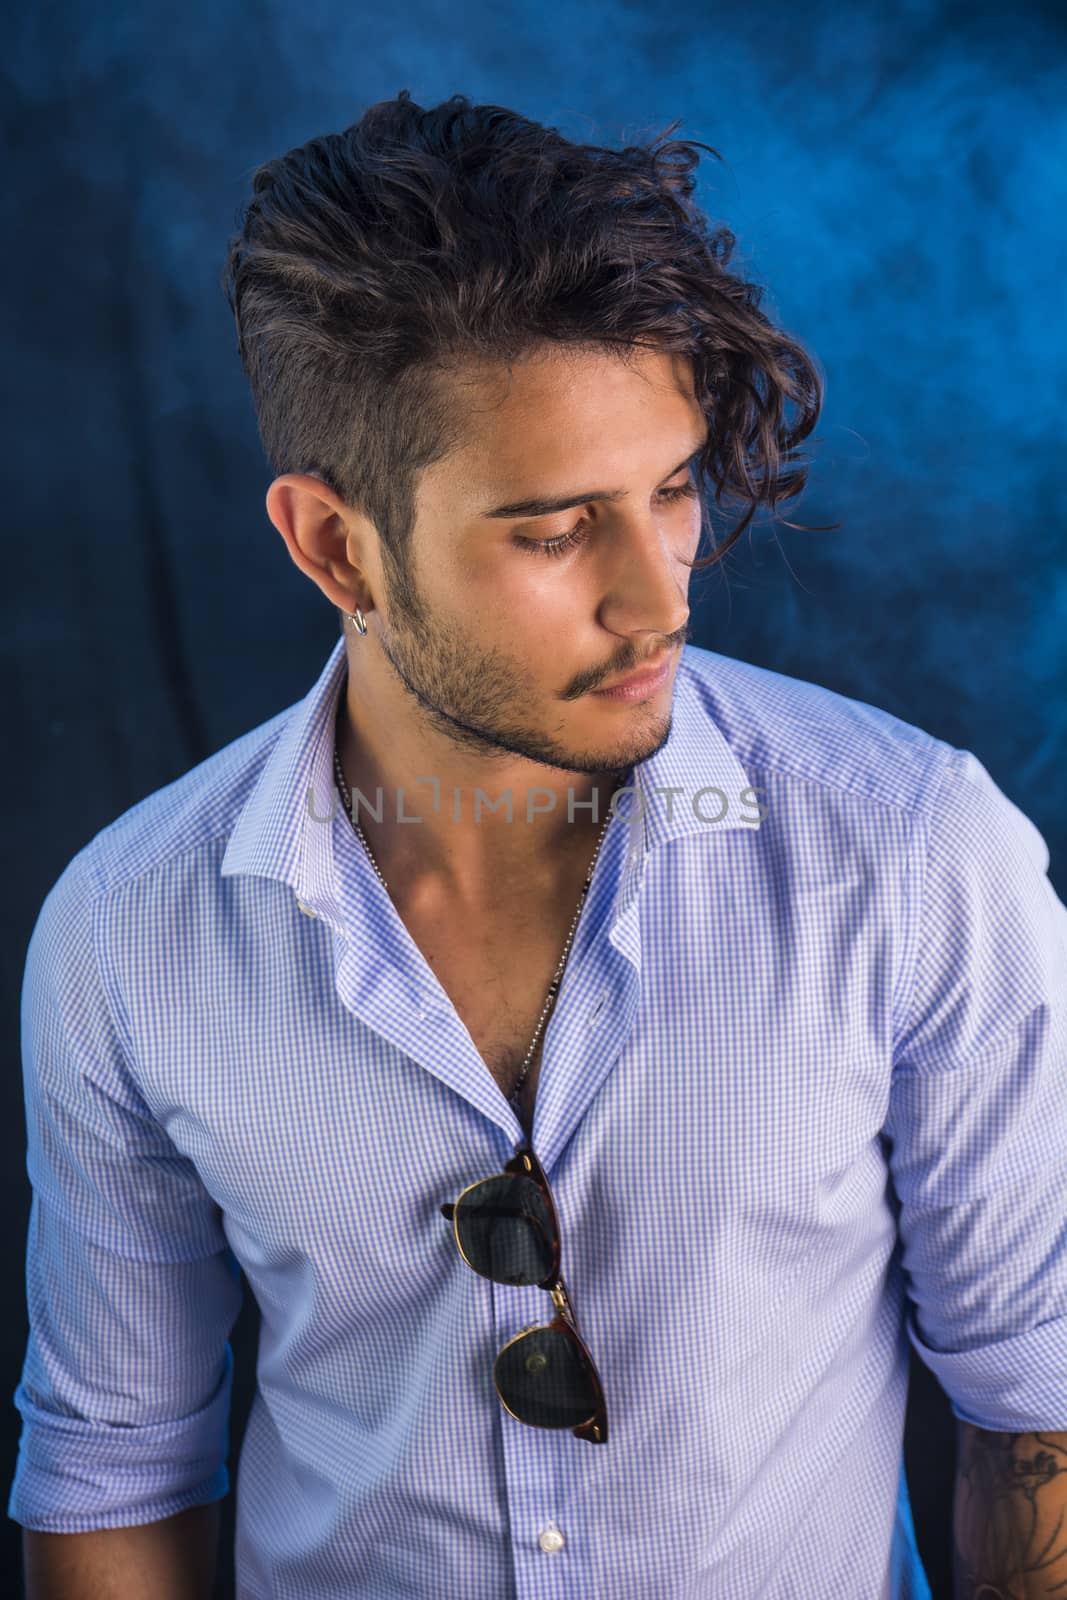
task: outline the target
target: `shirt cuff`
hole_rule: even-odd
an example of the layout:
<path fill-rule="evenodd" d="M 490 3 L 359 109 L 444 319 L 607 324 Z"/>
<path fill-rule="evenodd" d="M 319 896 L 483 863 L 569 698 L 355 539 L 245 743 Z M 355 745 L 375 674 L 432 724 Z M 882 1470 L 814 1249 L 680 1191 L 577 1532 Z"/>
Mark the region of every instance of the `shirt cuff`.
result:
<path fill-rule="evenodd" d="M 227 1346 L 225 1371 L 213 1398 L 200 1410 L 182 1418 L 148 1425 L 114 1425 L 41 1409 L 20 1381 L 13 1400 L 23 1419 L 17 1463 L 6 1515 L 27 1529 L 50 1532 L 81 1532 L 145 1524 L 224 1497 L 231 1487 L 226 1463 L 234 1355 Z"/>
<path fill-rule="evenodd" d="M 961 1420 L 991 1431 L 1032 1432 L 1067 1430 L 1067 1317 L 1050 1320 L 1017 1335 L 964 1352 L 935 1351 L 922 1340 L 914 1327 L 914 1312 L 909 1310 L 906 1320 L 909 1339 L 922 1361 L 935 1375 L 949 1399 L 953 1415 Z"/>

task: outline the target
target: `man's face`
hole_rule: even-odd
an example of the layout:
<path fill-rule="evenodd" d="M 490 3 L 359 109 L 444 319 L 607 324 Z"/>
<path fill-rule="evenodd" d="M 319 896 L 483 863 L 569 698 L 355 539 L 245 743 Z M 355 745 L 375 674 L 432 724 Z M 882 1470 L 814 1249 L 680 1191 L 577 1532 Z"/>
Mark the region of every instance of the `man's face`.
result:
<path fill-rule="evenodd" d="M 401 683 L 433 726 L 465 752 L 487 759 L 517 756 L 564 770 L 593 774 L 624 771 L 652 755 L 668 737 L 673 683 L 681 646 L 688 636 L 688 582 L 700 535 L 700 509 L 690 468 L 705 439 L 708 424 L 691 391 L 691 366 L 684 358 L 642 351 L 629 367 L 605 354 L 549 351 L 503 375 L 491 374 L 463 389 L 472 411 L 471 437 L 461 450 L 419 476 L 410 564 L 401 589 L 386 581 L 386 602 L 379 610 L 380 647 Z M 629 700 L 589 692 L 669 653 L 669 670 L 662 686 Z M 548 513 L 487 514 L 522 501 L 582 497 L 577 505 Z M 552 539 L 569 541 L 555 553 L 534 546 Z M 614 501 L 592 499 L 599 491 L 619 493 Z"/>

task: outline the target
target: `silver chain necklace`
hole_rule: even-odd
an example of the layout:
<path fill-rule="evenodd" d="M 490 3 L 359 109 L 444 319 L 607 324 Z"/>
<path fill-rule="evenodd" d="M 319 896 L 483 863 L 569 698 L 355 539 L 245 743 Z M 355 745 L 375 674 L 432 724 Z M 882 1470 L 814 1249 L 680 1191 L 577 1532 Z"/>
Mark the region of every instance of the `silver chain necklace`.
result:
<path fill-rule="evenodd" d="M 546 1000 L 538 1021 L 534 1036 L 526 1055 L 518 1078 L 508 1098 L 518 1112 L 520 1090 L 525 1079 L 544 1023 L 558 992 L 563 972 L 601 848 L 611 816 L 609 798 L 609 814 L 602 827 L 592 859 L 586 874 L 577 908 L 569 930 L 561 959 L 551 982 Z M 334 756 L 334 772 L 346 813 L 363 846 L 372 867 L 387 893 L 388 887 L 373 857 L 365 836 L 354 815 L 349 791 L 345 781 L 338 748 L 335 743 Z"/>

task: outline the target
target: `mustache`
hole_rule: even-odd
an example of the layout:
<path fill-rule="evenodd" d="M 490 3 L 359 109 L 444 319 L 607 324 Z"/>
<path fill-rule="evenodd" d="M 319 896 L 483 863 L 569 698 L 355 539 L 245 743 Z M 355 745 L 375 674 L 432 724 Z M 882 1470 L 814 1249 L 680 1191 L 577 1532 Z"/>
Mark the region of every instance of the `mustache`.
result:
<path fill-rule="evenodd" d="M 623 658 L 601 668 L 592 670 L 576 680 L 562 698 L 566 700 L 576 699 L 616 677 L 634 675 L 647 665 L 658 663 L 686 642 L 689 633 L 688 622 L 686 627 L 669 636 L 653 650 L 640 657 L 631 651 Z"/>

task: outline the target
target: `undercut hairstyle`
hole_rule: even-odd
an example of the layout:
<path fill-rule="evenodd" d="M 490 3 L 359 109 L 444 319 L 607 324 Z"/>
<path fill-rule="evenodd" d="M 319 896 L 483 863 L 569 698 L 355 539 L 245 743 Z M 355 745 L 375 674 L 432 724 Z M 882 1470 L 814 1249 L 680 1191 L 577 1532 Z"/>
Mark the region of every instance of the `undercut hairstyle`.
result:
<path fill-rule="evenodd" d="M 393 587 L 409 595 L 417 474 L 463 444 L 473 423 L 462 385 L 473 370 L 510 366 L 547 344 L 601 350 L 625 360 L 639 347 L 687 355 L 710 434 L 694 464 L 704 530 L 710 530 L 711 505 L 741 508 L 741 520 L 709 554 L 688 564 L 697 571 L 715 564 L 746 530 L 760 505 L 771 509 L 802 492 L 808 475 L 797 448 L 816 426 L 824 387 L 813 358 L 760 310 L 763 289 L 729 269 L 736 238 L 726 225 L 713 225 L 692 199 L 700 148 L 722 160 L 708 144 L 670 138 L 680 119 L 652 142 L 615 149 L 576 142 L 513 111 L 457 95 L 425 110 L 406 91 L 371 106 L 346 130 L 318 137 L 258 167 L 229 248 L 222 279 L 266 457 L 274 474 L 313 474 L 376 527 Z"/>

